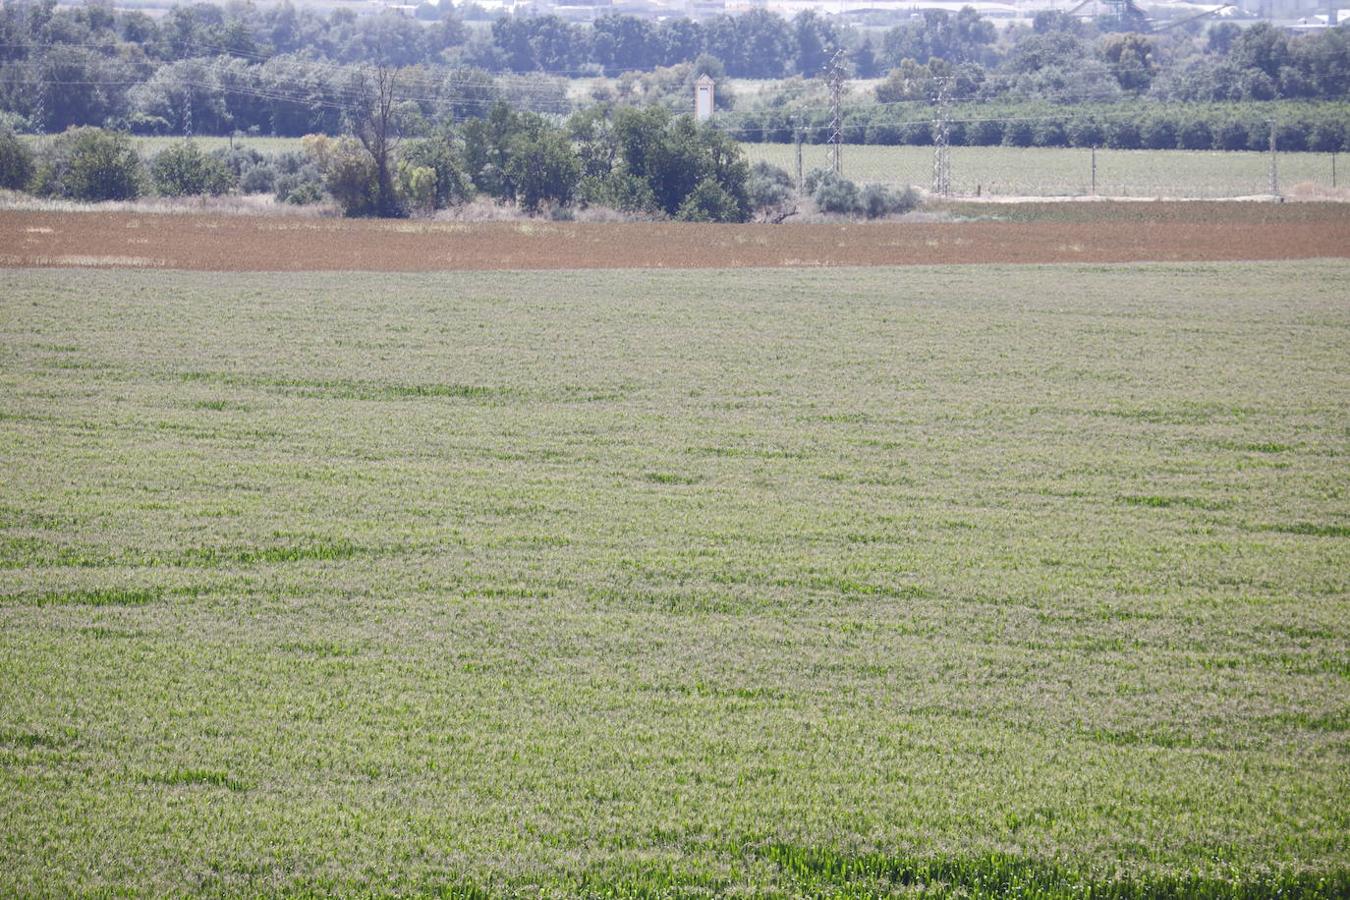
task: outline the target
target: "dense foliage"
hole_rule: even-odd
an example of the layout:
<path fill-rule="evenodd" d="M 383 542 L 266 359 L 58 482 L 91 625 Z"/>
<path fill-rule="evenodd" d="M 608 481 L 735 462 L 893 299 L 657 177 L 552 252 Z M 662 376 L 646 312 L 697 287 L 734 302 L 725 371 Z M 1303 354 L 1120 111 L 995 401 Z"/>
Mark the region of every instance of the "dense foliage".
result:
<path fill-rule="evenodd" d="M 34 190 L 38 195 L 85 201 L 132 200 L 141 194 L 143 174 L 141 162 L 128 136 L 91 127 L 72 128 L 53 139 L 45 151 L 35 176 Z"/>
<path fill-rule="evenodd" d="M 952 144 L 972 146 L 1106 147 L 1121 149 L 1267 150 L 1272 120 L 1276 123 L 1277 143 L 1280 150 L 1331 152 L 1350 148 L 1350 104 L 1293 102 L 1249 103 L 1163 103 L 1139 99 L 1130 103 L 1058 105 L 1042 101 L 955 104 L 950 110 L 949 139 Z M 848 112 L 842 133 L 847 144 L 932 145 L 934 109 L 923 102 L 861 104 Z M 750 142 L 791 142 L 798 134 L 805 143 L 825 143 L 830 135 L 828 112 L 792 99 L 780 105 L 736 114 L 730 126 L 739 139 Z"/>
<path fill-rule="evenodd" d="M 159 19 L 92 0 L 81 6 L 57 9 L 54 0 L 22 0 L 0 7 L 0 112 L 19 130 L 58 132 L 72 125 L 120 126 L 139 133 L 340 133 L 354 108 L 353 81 L 365 66 L 377 65 L 398 71 L 397 112 L 409 130 L 431 131 L 439 121 L 485 116 L 498 100 L 548 116 L 572 112 L 563 77 L 622 76 L 615 85 L 597 87 L 597 100 L 644 105 L 656 102 L 684 110 L 693 78 L 706 71 L 718 78 L 818 77 L 835 50 L 843 49 L 854 77 L 887 76 L 875 94 L 879 103 L 931 102 L 942 83 L 954 99 L 978 103 L 1044 101 L 1061 105 L 1143 99 L 1170 102 L 1341 100 L 1350 95 L 1350 27 L 1294 36 L 1267 24 L 1191 26 L 1146 35 L 1143 22 L 1086 22 L 1061 13 L 1039 13 L 1031 26 L 997 27 L 968 7 L 955 14 L 932 10 L 900 19 L 879 37 L 808 11 L 788 20 L 763 10 L 699 21 L 672 19 L 658 23 L 615 13 L 581 26 L 554 16 L 502 17 L 494 21 L 466 21 L 452 8 L 419 7 L 419 18 L 280 6 L 199 3 L 177 6 Z M 734 100 L 728 91 L 718 91 L 723 108 Z"/>

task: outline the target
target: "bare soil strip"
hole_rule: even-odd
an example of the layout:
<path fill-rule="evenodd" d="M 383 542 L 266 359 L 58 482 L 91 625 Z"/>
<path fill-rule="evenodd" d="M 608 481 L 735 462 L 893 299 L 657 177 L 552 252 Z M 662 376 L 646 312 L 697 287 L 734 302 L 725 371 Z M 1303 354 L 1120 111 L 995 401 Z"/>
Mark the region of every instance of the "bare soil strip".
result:
<path fill-rule="evenodd" d="M 109 212 L 0 211 L 0 267 L 156 268 L 215 271 L 297 271 L 342 270 L 403 271 L 532 269 L 781 267 L 1295 259 L 1350 256 L 1350 215 L 1342 204 L 1169 204 L 1113 206 L 1077 220 L 984 221 L 917 223 L 710 225 L 667 223 L 621 223 L 357 221 L 329 219 Z"/>

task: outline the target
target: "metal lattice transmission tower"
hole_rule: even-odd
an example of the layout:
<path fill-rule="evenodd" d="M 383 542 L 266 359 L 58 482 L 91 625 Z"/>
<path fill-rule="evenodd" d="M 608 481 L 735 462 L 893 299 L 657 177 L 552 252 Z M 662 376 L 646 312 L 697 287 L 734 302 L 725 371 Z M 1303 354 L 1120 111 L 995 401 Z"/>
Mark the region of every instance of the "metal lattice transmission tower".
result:
<path fill-rule="evenodd" d="M 844 62 L 844 52 L 842 48 L 834 52 L 826 73 L 826 77 L 830 92 L 831 119 L 829 139 L 830 157 L 832 170 L 837 175 L 842 176 L 842 155 L 843 133 L 842 98 L 847 77 Z"/>
<path fill-rule="evenodd" d="M 935 154 L 934 159 L 933 193 L 940 196 L 948 196 L 951 192 L 950 121 L 950 101 L 951 78 L 938 78 L 934 98 L 935 110 L 932 130 Z"/>
<path fill-rule="evenodd" d="M 35 68 L 36 86 L 36 94 L 33 118 L 37 133 L 45 135 L 47 133 L 48 79 L 47 53 L 49 37 L 49 26 L 44 26 L 40 32 L 37 50 L 37 63 Z"/>

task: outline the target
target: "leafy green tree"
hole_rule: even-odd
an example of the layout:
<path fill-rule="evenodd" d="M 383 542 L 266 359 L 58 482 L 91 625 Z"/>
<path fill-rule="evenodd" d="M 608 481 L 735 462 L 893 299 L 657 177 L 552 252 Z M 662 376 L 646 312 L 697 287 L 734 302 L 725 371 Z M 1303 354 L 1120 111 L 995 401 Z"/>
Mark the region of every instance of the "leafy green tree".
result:
<path fill-rule="evenodd" d="M 567 131 L 576 148 L 583 177 L 605 178 L 612 172 L 618 159 L 618 145 L 612 117 L 613 111 L 611 104 L 600 103 L 582 110 L 572 116 L 567 123 Z"/>
<path fill-rule="evenodd" d="M 231 172 L 221 160 L 202 152 L 196 142 L 188 140 L 174 144 L 158 153 L 149 166 L 151 179 L 158 194 L 169 197 L 207 195 L 218 195 L 228 192 L 233 186 L 233 177 Z"/>
<path fill-rule="evenodd" d="M 695 222 L 733 222 L 740 221 L 740 210 L 736 200 L 713 177 L 706 177 L 700 181 L 682 202 L 676 216 L 680 221 Z"/>
<path fill-rule="evenodd" d="M 378 193 L 378 180 L 375 161 L 359 140 L 349 135 L 335 140 L 322 135 L 310 135 L 304 139 L 305 151 L 322 173 L 326 189 L 347 217 L 379 216 Z M 300 189 L 302 184 L 292 185 L 279 179 L 278 192 Z M 309 200 L 307 191 L 303 199 Z"/>
<path fill-rule="evenodd" d="M 514 138 L 510 147 L 510 156 L 507 166 L 508 175 L 515 188 L 516 199 L 524 209 L 532 213 L 537 212 L 544 204 L 565 205 L 572 200 L 581 173 L 580 164 L 571 143 L 563 132 L 552 128 L 526 129 Z"/>
<path fill-rule="evenodd" d="M 1103 38 L 1099 51 L 1103 59 L 1112 67 L 1112 71 L 1122 89 L 1136 92 L 1146 90 L 1152 82 L 1158 70 L 1154 60 L 1155 47 L 1153 41 L 1140 34 L 1127 33 L 1109 35 Z"/>
<path fill-rule="evenodd" d="M 468 175 L 452 134 L 447 129 L 429 138 L 406 143 L 400 150 L 400 168 L 408 166 L 430 170 L 434 179 L 432 195 L 434 208 L 442 208 L 465 201 L 473 197 L 474 187 Z"/>
<path fill-rule="evenodd" d="M 807 10 L 797 15 L 792 22 L 792 36 L 794 47 L 793 70 L 805 77 L 814 77 L 820 75 L 828 65 L 834 52 L 840 44 L 839 37 L 833 25 L 813 10 Z"/>
<path fill-rule="evenodd" d="M 1281 68 L 1290 63 L 1289 40 L 1284 31 L 1267 22 L 1260 22 L 1243 31 L 1233 42 L 1229 54 L 1229 60 L 1241 69 L 1256 69 L 1273 79 L 1278 78 Z"/>
<path fill-rule="evenodd" d="M 631 15 L 606 15 L 597 18 L 592 25 L 592 45 L 591 58 L 609 74 L 615 74 L 626 71 L 652 68 L 659 57 L 655 32 L 652 26 L 643 20 Z"/>
<path fill-rule="evenodd" d="M 29 184 L 34 174 L 34 154 L 24 142 L 10 129 L 0 127 L 0 188 L 15 190 L 24 190 Z"/>
<path fill-rule="evenodd" d="M 750 208 L 746 187 L 750 172 L 738 144 L 725 134 L 710 127 L 697 125 L 689 116 L 674 117 L 669 111 L 657 106 L 642 110 L 626 108 L 616 111 L 614 127 L 624 170 L 646 181 L 660 208 L 670 215 L 677 215 L 688 197 L 704 179 L 712 177 L 733 200 L 736 222 L 748 219 Z"/>
<path fill-rule="evenodd" d="M 128 135 L 92 127 L 72 128 L 54 138 L 44 153 L 37 175 L 38 192 L 44 195 L 91 202 L 135 199 L 141 191 L 141 163 Z"/>

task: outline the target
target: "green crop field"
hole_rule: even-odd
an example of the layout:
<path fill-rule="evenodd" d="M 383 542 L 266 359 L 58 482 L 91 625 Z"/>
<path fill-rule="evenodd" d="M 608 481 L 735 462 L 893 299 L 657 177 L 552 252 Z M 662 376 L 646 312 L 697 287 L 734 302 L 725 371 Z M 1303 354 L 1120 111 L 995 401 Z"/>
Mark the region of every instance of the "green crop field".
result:
<path fill-rule="evenodd" d="M 1304 263 L 672 272 L 229 275 L 120 271 L 0 270 L 0 895 L 432 893 L 625 896 L 720 894 L 868 896 L 919 888 L 965 896 L 1347 896 L 1350 874 L 1350 264 Z"/>
<path fill-rule="evenodd" d="M 1253 152 L 1100 149 L 1096 151 L 1096 190 L 1102 196 L 1216 198 L 1269 194 L 1269 154 Z M 950 150 L 953 190 L 960 194 L 1048 196 L 1089 195 L 1092 190 L 1092 150 L 1078 148 L 955 147 Z M 913 185 L 926 188 L 933 183 L 934 155 L 933 147 L 858 145 L 843 146 L 843 174 L 854 181 Z M 1309 188 L 1324 191 L 1334 186 L 1344 189 L 1350 182 L 1349 160 L 1326 153 L 1279 153 L 1277 159 L 1278 186 L 1283 193 Z M 766 160 L 796 173 L 795 146 L 788 144 L 742 144 L 750 161 Z M 803 170 L 829 167 L 829 147 L 822 145 L 804 145 Z"/>

